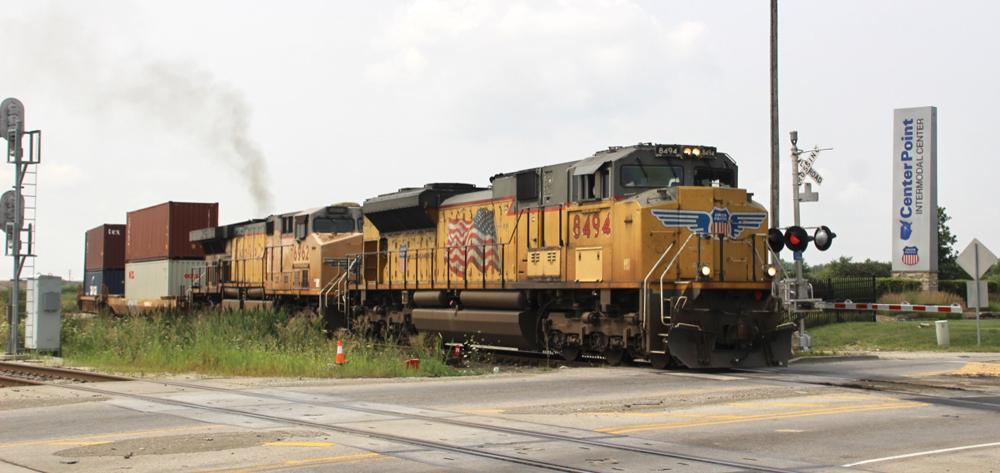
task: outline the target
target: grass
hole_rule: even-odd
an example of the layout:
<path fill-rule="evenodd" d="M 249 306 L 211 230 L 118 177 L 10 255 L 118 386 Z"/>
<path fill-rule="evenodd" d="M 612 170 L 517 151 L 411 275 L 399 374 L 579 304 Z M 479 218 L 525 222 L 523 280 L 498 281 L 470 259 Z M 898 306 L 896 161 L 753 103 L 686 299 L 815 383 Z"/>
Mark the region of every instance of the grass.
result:
<path fill-rule="evenodd" d="M 337 340 L 324 335 L 322 320 L 316 316 L 299 314 L 293 315 L 283 311 L 215 311 L 165 312 L 152 315 L 125 317 L 103 314 L 92 317 L 63 317 L 61 340 L 63 362 L 70 366 L 89 366 L 100 370 L 134 375 L 193 372 L 214 376 L 311 377 L 392 377 L 469 375 L 478 371 L 458 370 L 444 364 L 444 353 L 438 340 L 416 335 L 402 344 L 390 339 L 376 339 L 345 332 L 340 333 L 347 362 L 342 365 L 336 365 Z M 413 358 L 420 359 L 418 369 L 406 369 L 404 361 Z M 0 328 L 4 337 L 1 343 L 6 344 L 6 325 Z"/>
<path fill-rule="evenodd" d="M 89 366 L 100 370 L 136 375 L 167 372 L 176 373 L 194 372 L 214 376 L 337 377 L 353 378 L 372 377 L 449 376 L 479 374 L 477 370 L 457 370 L 444 363 L 444 352 L 438 340 L 419 335 L 402 342 L 391 339 L 374 338 L 347 331 L 338 332 L 347 360 L 343 365 L 336 365 L 337 339 L 324 335 L 322 319 L 315 316 L 277 311 L 230 311 L 168 312 L 126 318 L 104 313 L 93 317 L 74 317 L 78 285 L 64 286 L 62 293 L 63 314 L 61 340 L 63 363 L 72 366 Z M 5 351 L 9 327 L 4 319 L 0 324 L 0 346 Z M 407 369 L 404 362 L 412 358 L 420 359 L 418 369 Z M 7 301 L 7 291 L 0 291 L 0 304 Z M 20 334 L 23 338 L 24 322 L 22 317 Z"/>
<path fill-rule="evenodd" d="M 842 353 L 848 351 L 890 351 L 995 352 L 1000 351 L 1000 320 L 988 319 L 981 321 L 981 346 L 977 345 L 975 320 L 949 320 L 950 347 L 944 348 L 937 346 L 936 329 L 933 322 L 892 322 L 874 323 L 856 322 L 826 325 L 807 330 L 812 337 L 813 345 L 812 354 Z"/>

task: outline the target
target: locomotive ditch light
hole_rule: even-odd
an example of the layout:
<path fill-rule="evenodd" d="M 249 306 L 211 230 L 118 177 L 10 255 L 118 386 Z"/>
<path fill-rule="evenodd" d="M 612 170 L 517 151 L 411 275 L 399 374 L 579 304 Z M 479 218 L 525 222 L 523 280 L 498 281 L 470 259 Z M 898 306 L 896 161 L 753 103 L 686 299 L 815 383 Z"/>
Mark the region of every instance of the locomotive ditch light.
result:
<path fill-rule="evenodd" d="M 813 238 L 814 244 L 818 250 L 825 251 L 830 248 L 832 241 L 836 236 L 827 226 L 820 226 L 815 232 Z"/>
<path fill-rule="evenodd" d="M 707 264 L 703 264 L 699 266 L 698 271 L 699 277 L 707 279 L 711 276 L 712 272 L 712 267 Z"/>
<path fill-rule="evenodd" d="M 764 266 L 764 272 L 768 277 L 773 278 L 777 275 L 778 272 L 776 266 L 769 264 Z"/>
<path fill-rule="evenodd" d="M 785 241 L 784 237 L 782 233 L 778 228 L 772 228 L 768 230 L 768 244 L 771 249 L 774 253 L 779 253 L 785 246 Z"/>
<path fill-rule="evenodd" d="M 787 248 L 793 251 L 804 251 L 808 246 L 808 242 L 812 239 L 801 226 L 791 226 L 785 231 L 784 238 L 785 244 Z"/>

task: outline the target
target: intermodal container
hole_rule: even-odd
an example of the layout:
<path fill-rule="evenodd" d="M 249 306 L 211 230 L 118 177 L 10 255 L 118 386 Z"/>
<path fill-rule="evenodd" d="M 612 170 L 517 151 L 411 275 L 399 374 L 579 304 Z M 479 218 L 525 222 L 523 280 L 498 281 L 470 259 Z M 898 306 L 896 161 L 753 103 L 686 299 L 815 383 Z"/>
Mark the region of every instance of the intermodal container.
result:
<path fill-rule="evenodd" d="M 186 295 L 191 287 L 192 283 L 199 280 L 205 269 L 205 261 L 195 260 L 157 260 L 151 261 L 126 263 L 125 274 L 125 299 L 161 299 L 167 297 L 181 297 Z"/>
<path fill-rule="evenodd" d="M 125 268 L 126 225 L 120 224 L 105 224 L 87 231 L 85 237 L 85 268 L 87 272 L 113 269 L 120 270 Z"/>
<path fill-rule="evenodd" d="M 124 295 L 125 291 L 125 272 L 122 268 L 118 270 L 86 271 L 84 281 L 84 295 L 92 297 L 102 295 Z"/>
<path fill-rule="evenodd" d="M 126 262 L 136 262 L 169 259 L 201 259 L 205 256 L 200 244 L 190 242 L 190 231 L 218 226 L 218 203 L 196 203 L 168 202 L 159 205 L 127 213 L 126 243 L 125 254 Z"/>

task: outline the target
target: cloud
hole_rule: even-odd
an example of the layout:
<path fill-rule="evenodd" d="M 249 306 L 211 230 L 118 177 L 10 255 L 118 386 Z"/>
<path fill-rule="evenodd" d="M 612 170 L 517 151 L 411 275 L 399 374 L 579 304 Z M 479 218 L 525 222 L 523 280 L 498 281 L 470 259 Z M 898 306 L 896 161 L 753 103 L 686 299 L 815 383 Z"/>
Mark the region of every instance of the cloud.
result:
<path fill-rule="evenodd" d="M 518 134 L 584 120 L 612 120 L 616 113 L 654 110 L 668 100 L 677 86 L 680 71 L 693 76 L 712 62 L 706 51 L 707 26 L 698 22 L 685 22 L 673 28 L 666 27 L 632 2 L 592 0 L 536 3 L 483 0 L 459 2 L 436 0 L 417 0 L 398 8 L 372 44 L 373 58 L 364 71 L 367 79 L 406 100 L 418 101 L 420 97 L 444 97 L 442 101 L 421 104 L 429 117 L 454 117 L 447 125 L 458 134 L 495 133 Z M 637 92 L 657 89 L 656 97 Z"/>

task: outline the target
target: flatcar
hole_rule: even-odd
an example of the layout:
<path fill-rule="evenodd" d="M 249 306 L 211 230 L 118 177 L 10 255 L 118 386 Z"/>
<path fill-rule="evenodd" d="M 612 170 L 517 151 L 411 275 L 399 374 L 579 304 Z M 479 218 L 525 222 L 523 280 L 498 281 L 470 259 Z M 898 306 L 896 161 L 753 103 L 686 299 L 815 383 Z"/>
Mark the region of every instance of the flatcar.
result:
<path fill-rule="evenodd" d="M 771 291 L 775 268 L 769 264 L 766 209 L 738 184 L 737 162 L 712 147 L 642 143 L 634 146 L 612 147 L 584 159 L 494 175 L 489 187 L 449 183 L 428 184 L 370 198 L 364 202 L 363 249 L 351 256 L 358 270 L 349 274 L 344 300 L 348 317 L 359 318 L 374 328 L 440 334 L 444 339 L 528 350 L 552 350 L 571 360 L 586 354 L 602 356 L 614 364 L 638 357 L 660 368 L 680 363 L 693 368 L 779 366 L 788 364 L 793 324 L 782 322 L 781 300 Z"/>

